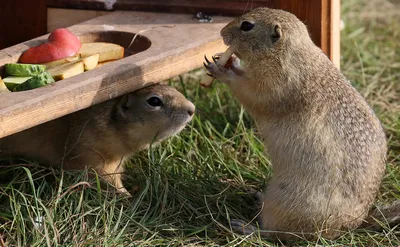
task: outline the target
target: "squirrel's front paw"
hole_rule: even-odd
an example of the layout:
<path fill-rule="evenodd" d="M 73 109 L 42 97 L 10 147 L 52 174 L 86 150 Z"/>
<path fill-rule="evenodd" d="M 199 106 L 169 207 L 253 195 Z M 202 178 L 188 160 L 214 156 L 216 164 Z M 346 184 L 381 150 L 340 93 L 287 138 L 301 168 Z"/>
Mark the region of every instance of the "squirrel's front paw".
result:
<path fill-rule="evenodd" d="M 233 81 L 241 80 L 242 76 L 237 73 L 239 70 L 235 66 L 239 63 L 234 61 L 236 61 L 239 59 L 235 58 L 237 60 L 232 60 L 231 65 L 232 66 L 227 66 L 228 68 L 225 67 L 218 63 L 218 56 L 212 56 L 214 63 L 210 62 L 205 55 L 205 59 L 207 61 L 203 63 L 205 67 L 208 71 L 208 75 L 216 79 L 225 83 L 229 83 Z"/>
<path fill-rule="evenodd" d="M 240 59 L 235 55 L 233 53 L 224 66 L 227 69 L 229 69 L 233 71 L 236 75 L 240 76 L 244 76 L 245 73 L 240 63 L 241 63 Z M 218 53 L 213 56 L 213 60 L 219 60 L 223 53 Z"/>

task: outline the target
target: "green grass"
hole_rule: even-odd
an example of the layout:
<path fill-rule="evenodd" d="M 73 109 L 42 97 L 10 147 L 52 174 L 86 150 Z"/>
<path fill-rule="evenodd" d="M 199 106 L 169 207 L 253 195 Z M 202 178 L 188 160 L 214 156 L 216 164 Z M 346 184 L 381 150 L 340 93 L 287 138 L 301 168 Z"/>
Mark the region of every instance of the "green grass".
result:
<path fill-rule="evenodd" d="M 117 196 L 111 191 L 102 191 L 96 182 L 88 184 L 87 172 L 64 172 L 32 165 L 27 166 L 1 167 L 0 172 L 0 233 L 7 246 L 202 246 L 275 246 L 255 236 L 251 237 L 235 234 L 229 229 L 228 220 L 234 218 L 250 221 L 256 216 L 255 199 L 249 194 L 248 190 L 263 190 L 272 172 L 268 159 L 263 153 L 263 146 L 257 136 L 253 121 L 232 96 L 224 85 L 216 83 L 212 89 L 198 88 L 198 81 L 204 70 L 187 73 L 169 81 L 197 105 L 197 112 L 193 121 L 181 134 L 135 156 L 128 165 L 126 184 L 134 192 L 130 199 Z M 378 198 L 378 202 L 388 202 L 400 197 L 400 28 L 400 3 L 386 0 L 371 0 L 363 2 L 351 0 L 342 2 L 342 18 L 347 26 L 341 33 L 341 69 L 367 99 L 383 122 L 389 141 L 387 172 Z M 368 232 L 362 229 L 346 233 L 336 241 L 300 242 L 300 246 L 398 246 L 400 231 L 397 227 L 392 229 L 388 228 L 381 232 Z"/>

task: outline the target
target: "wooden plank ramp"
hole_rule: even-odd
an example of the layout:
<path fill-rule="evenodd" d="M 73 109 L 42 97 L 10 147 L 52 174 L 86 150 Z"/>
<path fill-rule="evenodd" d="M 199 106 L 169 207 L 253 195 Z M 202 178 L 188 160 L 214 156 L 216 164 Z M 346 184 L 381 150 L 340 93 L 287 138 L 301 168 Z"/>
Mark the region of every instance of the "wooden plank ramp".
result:
<path fill-rule="evenodd" d="M 116 11 L 67 28 L 72 32 L 80 37 L 82 41 L 116 41 L 127 48 L 136 33 L 140 34 L 127 51 L 127 55 L 134 54 L 92 70 L 70 78 L 53 83 L 44 87 L 22 92 L 4 93 L 0 94 L 0 138 L 29 128 L 90 106 L 141 88 L 152 83 L 167 79 L 201 66 L 205 55 L 209 56 L 227 49 L 220 38 L 220 30 L 233 18 L 215 16 L 212 23 L 199 23 L 192 15 L 127 11 Z M 23 51 L 44 41 L 48 35 L 44 35 L 35 39 L 4 49 L 0 51 L 0 65 L 16 62 Z"/>

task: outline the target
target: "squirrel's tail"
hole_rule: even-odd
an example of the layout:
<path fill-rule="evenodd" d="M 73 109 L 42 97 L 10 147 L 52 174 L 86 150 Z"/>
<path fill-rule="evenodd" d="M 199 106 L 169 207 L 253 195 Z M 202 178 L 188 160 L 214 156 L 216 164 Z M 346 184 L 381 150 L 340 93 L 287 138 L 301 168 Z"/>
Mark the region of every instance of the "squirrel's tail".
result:
<path fill-rule="evenodd" d="M 391 204 L 383 206 L 378 206 L 371 210 L 369 214 L 366 218 L 364 222 L 359 228 L 363 228 L 373 230 L 381 230 L 388 226 L 391 227 L 400 224 L 400 200 L 397 200 Z"/>

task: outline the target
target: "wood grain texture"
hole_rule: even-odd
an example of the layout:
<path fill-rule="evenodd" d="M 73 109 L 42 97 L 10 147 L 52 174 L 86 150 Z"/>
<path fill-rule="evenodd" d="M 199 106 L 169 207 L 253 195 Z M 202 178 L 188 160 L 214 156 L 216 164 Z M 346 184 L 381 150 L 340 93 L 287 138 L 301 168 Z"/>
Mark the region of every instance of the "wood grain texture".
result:
<path fill-rule="evenodd" d="M 213 0 L 153 0 L 149 1 L 143 0 L 114 0 L 116 1 L 108 0 L 48 0 L 48 7 L 63 8 L 88 9 L 95 10 L 128 10 L 143 11 L 160 12 L 183 13 L 188 13 L 193 14 L 202 11 L 208 14 L 229 15 L 241 15 L 247 10 L 262 6 L 267 6 L 272 7 L 274 0 L 221 0 L 217 1 Z"/>
<path fill-rule="evenodd" d="M 325 52 L 327 52 L 327 44 L 326 40 L 329 39 L 327 35 L 327 15 L 326 4 L 327 0 L 294 0 L 290 1 L 276 1 L 275 8 L 282 9 L 288 11 L 294 14 L 301 20 L 306 24 L 312 38 L 315 44 L 320 47 Z"/>
<path fill-rule="evenodd" d="M 96 17 L 104 15 L 109 13 L 108 11 L 88 10 L 73 9 L 51 8 L 47 8 L 47 32 L 51 32 L 58 28 L 62 28 L 71 26 L 79 23 L 85 21 L 89 20 Z"/>
<path fill-rule="evenodd" d="M 162 0 L 153 0 L 149 1 L 143 0 L 117 0 L 113 1 L 107 0 L 48 0 L 48 4 L 53 7 L 109 10 L 138 10 L 143 11 L 179 13 L 188 13 L 193 14 L 201 11 L 207 14 L 214 15 L 240 15 L 249 10 L 260 6 L 282 9 L 290 12 L 294 14 L 307 25 L 313 40 L 336 65 L 339 66 L 340 58 L 340 32 L 339 28 L 340 20 L 340 0 L 257 0 L 253 1 L 249 0 L 223 0 L 219 1 L 209 0 L 172 0 L 168 1 Z"/>
<path fill-rule="evenodd" d="M 286 10 L 294 14 L 306 24 L 312 39 L 316 45 L 320 47 L 327 56 L 333 61 L 335 65 L 339 67 L 340 59 L 340 0 L 275 0 L 275 8 Z"/>
<path fill-rule="evenodd" d="M 144 51 L 117 61 L 106 64 L 94 70 L 30 91 L 0 94 L 0 138 L 76 111 L 138 89 L 153 82 L 164 80 L 202 66 L 204 55 L 210 56 L 226 49 L 219 35 L 221 28 L 232 19 L 228 17 L 216 17 L 214 23 L 199 23 L 189 15 L 169 14 L 126 11 L 118 11 L 93 19 L 68 28 L 72 32 L 79 36 L 89 33 L 103 32 L 109 30 L 135 33 L 145 30 L 142 34 L 152 41 L 150 48 Z M 11 62 L 16 62 L 20 54 L 30 46 L 43 42 L 48 37 L 46 35 L 38 38 L 0 51 L 0 65 Z"/>
<path fill-rule="evenodd" d="M 0 49 L 14 45 L 19 43 L 42 35 L 46 33 L 46 25 L 47 21 L 46 8 L 46 0 L 38 0 L 34 1 L 30 0 L 7 0 L 1 1 L 0 14 L 0 25 L 1 29 L 0 44 Z"/>
<path fill-rule="evenodd" d="M 225 49 L 219 34 L 220 30 L 232 18 L 214 16 L 214 23 L 198 23 L 191 14 L 182 15 L 144 12 L 116 11 L 68 28 L 74 33 L 81 36 L 91 32 L 110 30 L 132 33 L 148 30 L 142 34 L 150 38 L 152 43 L 149 49 L 130 57 L 107 64 L 95 70 L 53 84 L 45 87 L 25 92 L 6 94 L 0 94 L 1 99 L 0 103 L 0 137 L 6 136 L 106 100 L 140 88 L 152 82 L 163 80 L 202 66 L 203 55 L 211 55 Z M 226 1 L 217 2 L 222 5 L 213 5 L 212 1 L 203 1 L 209 5 L 202 5 L 206 10 L 218 7 L 220 12 L 241 14 L 245 10 L 254 8 L 258 6 L 266 6 L 284 9 L 293 13 L 307 24 L 313 39 L 334 62 L 339 60 L 339 31 L 340 11 L 337 7 L 339 0 L 276 0 L 272 1 L 251 1 L 252 5 L 248 6 L 249 1 L 229 1 L 239 4 L 235 7 L 226 5 Z M 0 65 L 11 62 L 16 62 L 20 54 L 29 47 L 39 44 L 48 36 L 43 36 L 0 51 Z M 200 1 L 166 1 L 152 0 L 152 4 L 157 3 L 160 7 L 159 11 L 186 11 L 190 13 L 194 13 L 199 10 Z M 71 4 L 95 2 L 99 6 L 111 1 L 99 0 L 47 0 L 51 2 L 67 3 Z M 148 2 L 133 0 L 144 8 L 149 8 Z M 131 0 L 116 0 L 121 4 L 131 2 Z M 183 8 L 178 6 L 184 4 Z"/>
<path fill-rule="evenodd" d="M 340 0 L 331 0 L 330 17 L 330 41 L 330 46 L 329 53 L 328 55 L 335 65 L 340 69 L 340 21 L 341 23 L 340 11 L 341 7 Z"/>

